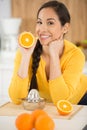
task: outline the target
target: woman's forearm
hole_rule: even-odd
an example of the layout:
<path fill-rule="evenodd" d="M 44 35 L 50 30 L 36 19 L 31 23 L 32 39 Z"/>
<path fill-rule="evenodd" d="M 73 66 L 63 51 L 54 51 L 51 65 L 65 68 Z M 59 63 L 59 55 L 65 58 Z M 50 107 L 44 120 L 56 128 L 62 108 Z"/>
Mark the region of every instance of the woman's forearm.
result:
<path fill-rule="evenodd" d="M 22 58 L 20 66 L 18 71 L 18 75 L 22 78 L 26 78 L 28 75 L 28 71 L 29 67 L 30 57 L 28 56 L 22 56 Z"/>
<path fill-rule="evenodd" d="M 51 56 L 50 59 L 50 67 L 49 80 L 52 80 L 60 76 L 61 74 L 60 61 L 59 56 L 57 55 L 53 56 Z"/>

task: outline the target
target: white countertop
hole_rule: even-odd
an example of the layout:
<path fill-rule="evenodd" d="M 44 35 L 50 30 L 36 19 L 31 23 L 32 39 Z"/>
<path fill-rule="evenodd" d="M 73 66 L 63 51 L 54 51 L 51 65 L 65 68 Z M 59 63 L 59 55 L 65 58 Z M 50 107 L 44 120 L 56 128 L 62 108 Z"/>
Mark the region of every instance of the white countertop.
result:
<path fill-rule="evenodd" d="M 80 119 L 78 118 L 74 120 L 65 120 L 57 119 L 53 119 L 55 123 L 55 130 L 82 130 L 85 125 L 87 122 L 87 120 L 84 121 L 84 124 L 82 120 L 83 120 L 85 119 L 80 117 Z M 15 122 L 16 116 L 10 116 L 12 117 L 4 116 L 0 116 L 0 130 L 17 130 L 17 128 L 15 126 Z M 35 130 L 34 128 L 33 130 Z M 87 112 L 87 109 L 86 110 Z M 77 120 L 79 121 L 76 121 Z"/>
<path fill-rule="evenodd" d="M 55 130 L 82 130 L 83 128 L 87 123 L 87 106 L 83 106 L 83 107 L 77 114 L 73 116 L 74 117 L 68 120 L 69 119 L 63 119 L 57 118 L 59 119 L 53 119 L 55 123 Z M 17 130 L 17 128 L 15 126 L 15 121 L 17 117 L 18 116 L 0 116 L 0 130 Z"/>
<path fill-rule="evenodd" d="M 64 119 L 66 118 L 62 119 L 61 118 L 55 119 L 56 118 L 53 119 L 55 123 L 55 130 L 82 130 L 85 125 L 87 125 L 87 107 L 85 104 L 73 117 L 69 119 Z M 17 117 L 18 116 L 0 116 L 0 130 L 17 130 L 17 128 L 15 126 L 15 121 Z M 3 103 L 4 104 L 9 101 L 5 98 L 0 98 L 0 107 Z"/>

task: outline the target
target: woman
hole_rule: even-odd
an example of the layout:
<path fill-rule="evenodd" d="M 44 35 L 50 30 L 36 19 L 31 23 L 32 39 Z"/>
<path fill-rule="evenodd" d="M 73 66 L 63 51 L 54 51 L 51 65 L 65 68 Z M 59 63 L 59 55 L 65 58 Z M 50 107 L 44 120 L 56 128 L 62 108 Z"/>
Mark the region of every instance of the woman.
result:
<path fill-rule="evenodd" d="M 9 93 L 10 97 L 14 103 L 18 104 L 22 103 L 17 99 L 22 98 L 26 98 L 28 94 L 29 91 L 33 88 L 38 89 L 40 96 L 44 98 L 49 102 L 54 102 L 52 103 L 56 104 L 58 100 L 65 99 L 69 101 L 74 104 L 77 104 L 86 92 L 87 88 L 87 77 L 84 75 L 82 73 L 85 61 L 85 58 L 83 54 L 80 49 L 70 42 L 64 39 L 64 35 L 68 32 L 70 24 L 70 15 L 67 9 L 63 3 L 53 0 L 55 1 L 50 1 L 42 5 L 40 9 L 38 11 L 37 15 L 36 34 L 38 35 L 38 39 L 32 47 L 28 49 L 26 49 L 20 46 L 16 56 L 15 62 L 15 66 L 12 80 L 9 89 Z"/>

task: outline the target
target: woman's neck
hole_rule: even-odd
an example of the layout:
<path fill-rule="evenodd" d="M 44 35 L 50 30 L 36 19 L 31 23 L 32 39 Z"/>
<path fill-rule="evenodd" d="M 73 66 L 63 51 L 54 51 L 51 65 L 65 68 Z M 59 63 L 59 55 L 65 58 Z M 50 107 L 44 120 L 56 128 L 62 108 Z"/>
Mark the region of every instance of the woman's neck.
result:
<path fill-rule="evenodd" d="M 43 46 L 42 51 L 42 55 L 44 56 L 48 56 L 49 54 L 48 46 Z"/>

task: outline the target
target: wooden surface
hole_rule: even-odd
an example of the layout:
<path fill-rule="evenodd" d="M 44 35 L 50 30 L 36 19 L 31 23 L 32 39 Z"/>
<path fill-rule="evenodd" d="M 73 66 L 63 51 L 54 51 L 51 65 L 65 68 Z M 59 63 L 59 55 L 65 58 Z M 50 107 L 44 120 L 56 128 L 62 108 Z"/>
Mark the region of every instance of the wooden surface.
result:
<path fill-rule="evenodd" d="M 68 9 L 71 15 L 71 28 L 68 34 L 67 33 L 67 38 L 73 42 L 80 41 L 86 39 L 87 39 L 87 23 L 86 25 L 87 21 L 87 0 L 59 0 L 60 1 L 64 3 Z M 37 11 L 40 6 L 45 2 L 49 0 L 36 0 L 38 1 L 32 0 L 13 0 L 11 1 L 12 3 L 12 17 L 21 17 L 22 19 L 22 24 L 20 30 L 21 31 L 32 31 L 30 32 L 35 33 L 36 17 Z"/>
<path fill-rule="evenodd" d="M 0 107 L 0 116 L 16 116 L 22 113 L 26 112 L 31 113 L 31 111 L 28 111 L 23 108 L 22 104 L 20 105 L 16 105 L 10 102 L 7 102 L 7 103 L 1 106 Z M 65 116 L 61 116 L 58 112 L 56 107 L 52 104 L 47 104 L 44 109 L 44 112 L 45 110 L 48 114 L 49 115 L 53 118 L 56 119 L 60 118 L 61 119 L 68 119 L 68 120 L 72 118 L 73 118 L 74 115 L 77 114 L 78 111 L 82 109 L 82 106 L 78 105 L 79 106 L 75 105 L 74 104 L 73 109 L 72 113 L 68 114 L 70 115 Z"/>

